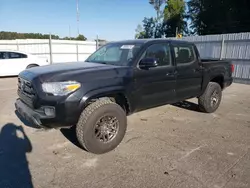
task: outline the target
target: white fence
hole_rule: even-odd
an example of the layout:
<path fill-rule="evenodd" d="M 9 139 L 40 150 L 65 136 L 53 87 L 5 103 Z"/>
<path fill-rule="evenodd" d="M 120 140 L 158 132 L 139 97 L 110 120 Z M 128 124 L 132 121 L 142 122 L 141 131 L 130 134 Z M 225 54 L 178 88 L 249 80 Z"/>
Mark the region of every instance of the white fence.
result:
<path fill-rule="evenodd" d="M 235 71 L 233 75 L 235 82 L 250 84 L 250 33 L 239 33 L 238 34 L 234 34 L 212 35 L 202 36 L 184 37 L 182 40 L 190 41 L 195 43 L 199 51 L 202 58 L 210 58 L 223 59 L 232 61 L 235 66 Z"/>
<path fill-rule="evenodd" d="M 79 61 L 83 61 L 91 54 L 97 49 L 98 44 L 94 41 L 82 41 L 60 40 L 38 39 L 21 39 L 19 40 L 0 40 L 0 50 L 7 50 L 5 49 L 13 50 L 17 50 L 33 54 L 39 56 L 43 56 L 47 57 L 50 61 L 52 63 L 70 62 Z"/>

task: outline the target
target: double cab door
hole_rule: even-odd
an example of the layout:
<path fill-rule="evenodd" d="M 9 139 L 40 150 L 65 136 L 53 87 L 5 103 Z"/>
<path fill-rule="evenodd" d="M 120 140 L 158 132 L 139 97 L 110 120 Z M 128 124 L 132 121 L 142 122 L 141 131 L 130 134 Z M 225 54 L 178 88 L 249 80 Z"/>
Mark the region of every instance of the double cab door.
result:
<path fill-rule="evenodd" d="M 202 72 L 201 72 L 197 62 L 197 58 L 193 46 L 188 46 L 184 44 L 173 45 L 168 42 L 157 42 L 157 43 L 149 45 L 142 55 L 139 61 L 144 58 L 153 58 L 157 60 L 158 66 L 148 69 L 140 69 L 138 65 L 135 72 L 136 111 L 144 110 L 145 109 L 172 103 L 189 98 L 198 94 L 201 88 L 202 76 Z"/>
<path fill-rule="evenodd" d="M 175 60 L 176 72 L 175 99 L 177 101 L 179 101 L 198 96 L 198 94 L 200 94 L 202 87 L 201 89 L 202 83 L 202 76 L 203 74 L 202 69 L 197 56 L 198 56 L 196 50 L 195 46 L 193 44 L 183 43 L 174 43 L 173 45 L 172 43 L 173 55 Z"/>

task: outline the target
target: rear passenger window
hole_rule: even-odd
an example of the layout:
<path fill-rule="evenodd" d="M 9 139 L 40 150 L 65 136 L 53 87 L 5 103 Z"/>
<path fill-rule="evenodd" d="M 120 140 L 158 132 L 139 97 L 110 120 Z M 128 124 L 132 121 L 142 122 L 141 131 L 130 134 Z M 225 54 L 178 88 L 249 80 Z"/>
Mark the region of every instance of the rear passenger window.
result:
<path fill-rule="evenodd" d="M 27 55 L 21 53 L 9 52 L 9 59 L 23 58 L 27 58 Z"/>
<path fill-rule="evenodd" d="M 171 58 L 170 47 L 168 43 L 161 43 L 159 44 L 153 44 L 147 48 L 147 49 L 144 53 L 142 57 L 143 58 L 153 58 L 157 59 L 158 66 L 167 66 L 171 65 Z"/>
<path fill-rule="evenodd" d="M 174 47 L 176 61 L 177 65 L 180 64 L 178 65 L 184 64 L 188 64 L 193 62 L 197 59 L 196 58 L 193 46 L 191 45 L 180 44 L 176 45 L 177 44 L 173 45 Z"/>

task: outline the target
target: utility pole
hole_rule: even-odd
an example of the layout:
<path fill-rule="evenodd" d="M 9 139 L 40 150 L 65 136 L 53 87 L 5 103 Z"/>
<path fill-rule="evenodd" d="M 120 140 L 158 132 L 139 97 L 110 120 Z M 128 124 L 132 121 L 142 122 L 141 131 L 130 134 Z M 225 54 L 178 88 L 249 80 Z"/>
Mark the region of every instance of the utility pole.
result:
<path fill-rule="evenodd" d="M 69 24 L 69 40 L 71 40 L 71 26 Z"/>
<path fill-rule="evenodd" d="M 96 51 L 99 47 L 99 38 L 97 34 L 96 39 Z"/>
<path fill-rule="evenodd" d="M 76 0 L 76 4 L 77 18 L 77 31 L 78 37 L 80 33 L 79 30 L 79 0 Z"/>

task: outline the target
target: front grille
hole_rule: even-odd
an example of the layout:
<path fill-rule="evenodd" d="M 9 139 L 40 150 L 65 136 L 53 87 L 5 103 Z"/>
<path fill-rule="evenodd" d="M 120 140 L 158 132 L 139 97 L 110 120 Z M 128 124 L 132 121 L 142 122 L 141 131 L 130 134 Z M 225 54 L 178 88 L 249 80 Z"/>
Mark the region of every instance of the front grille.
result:
<path fill-rule="evenodd" d="M 34 101 L 36 96 L 35 91 L 31 83 L 31 82 L 28 81 L 20 77 L 18 79 L 18 94 L 21 100 L 29 106 L 32 107 L 34 107 Z"/>

